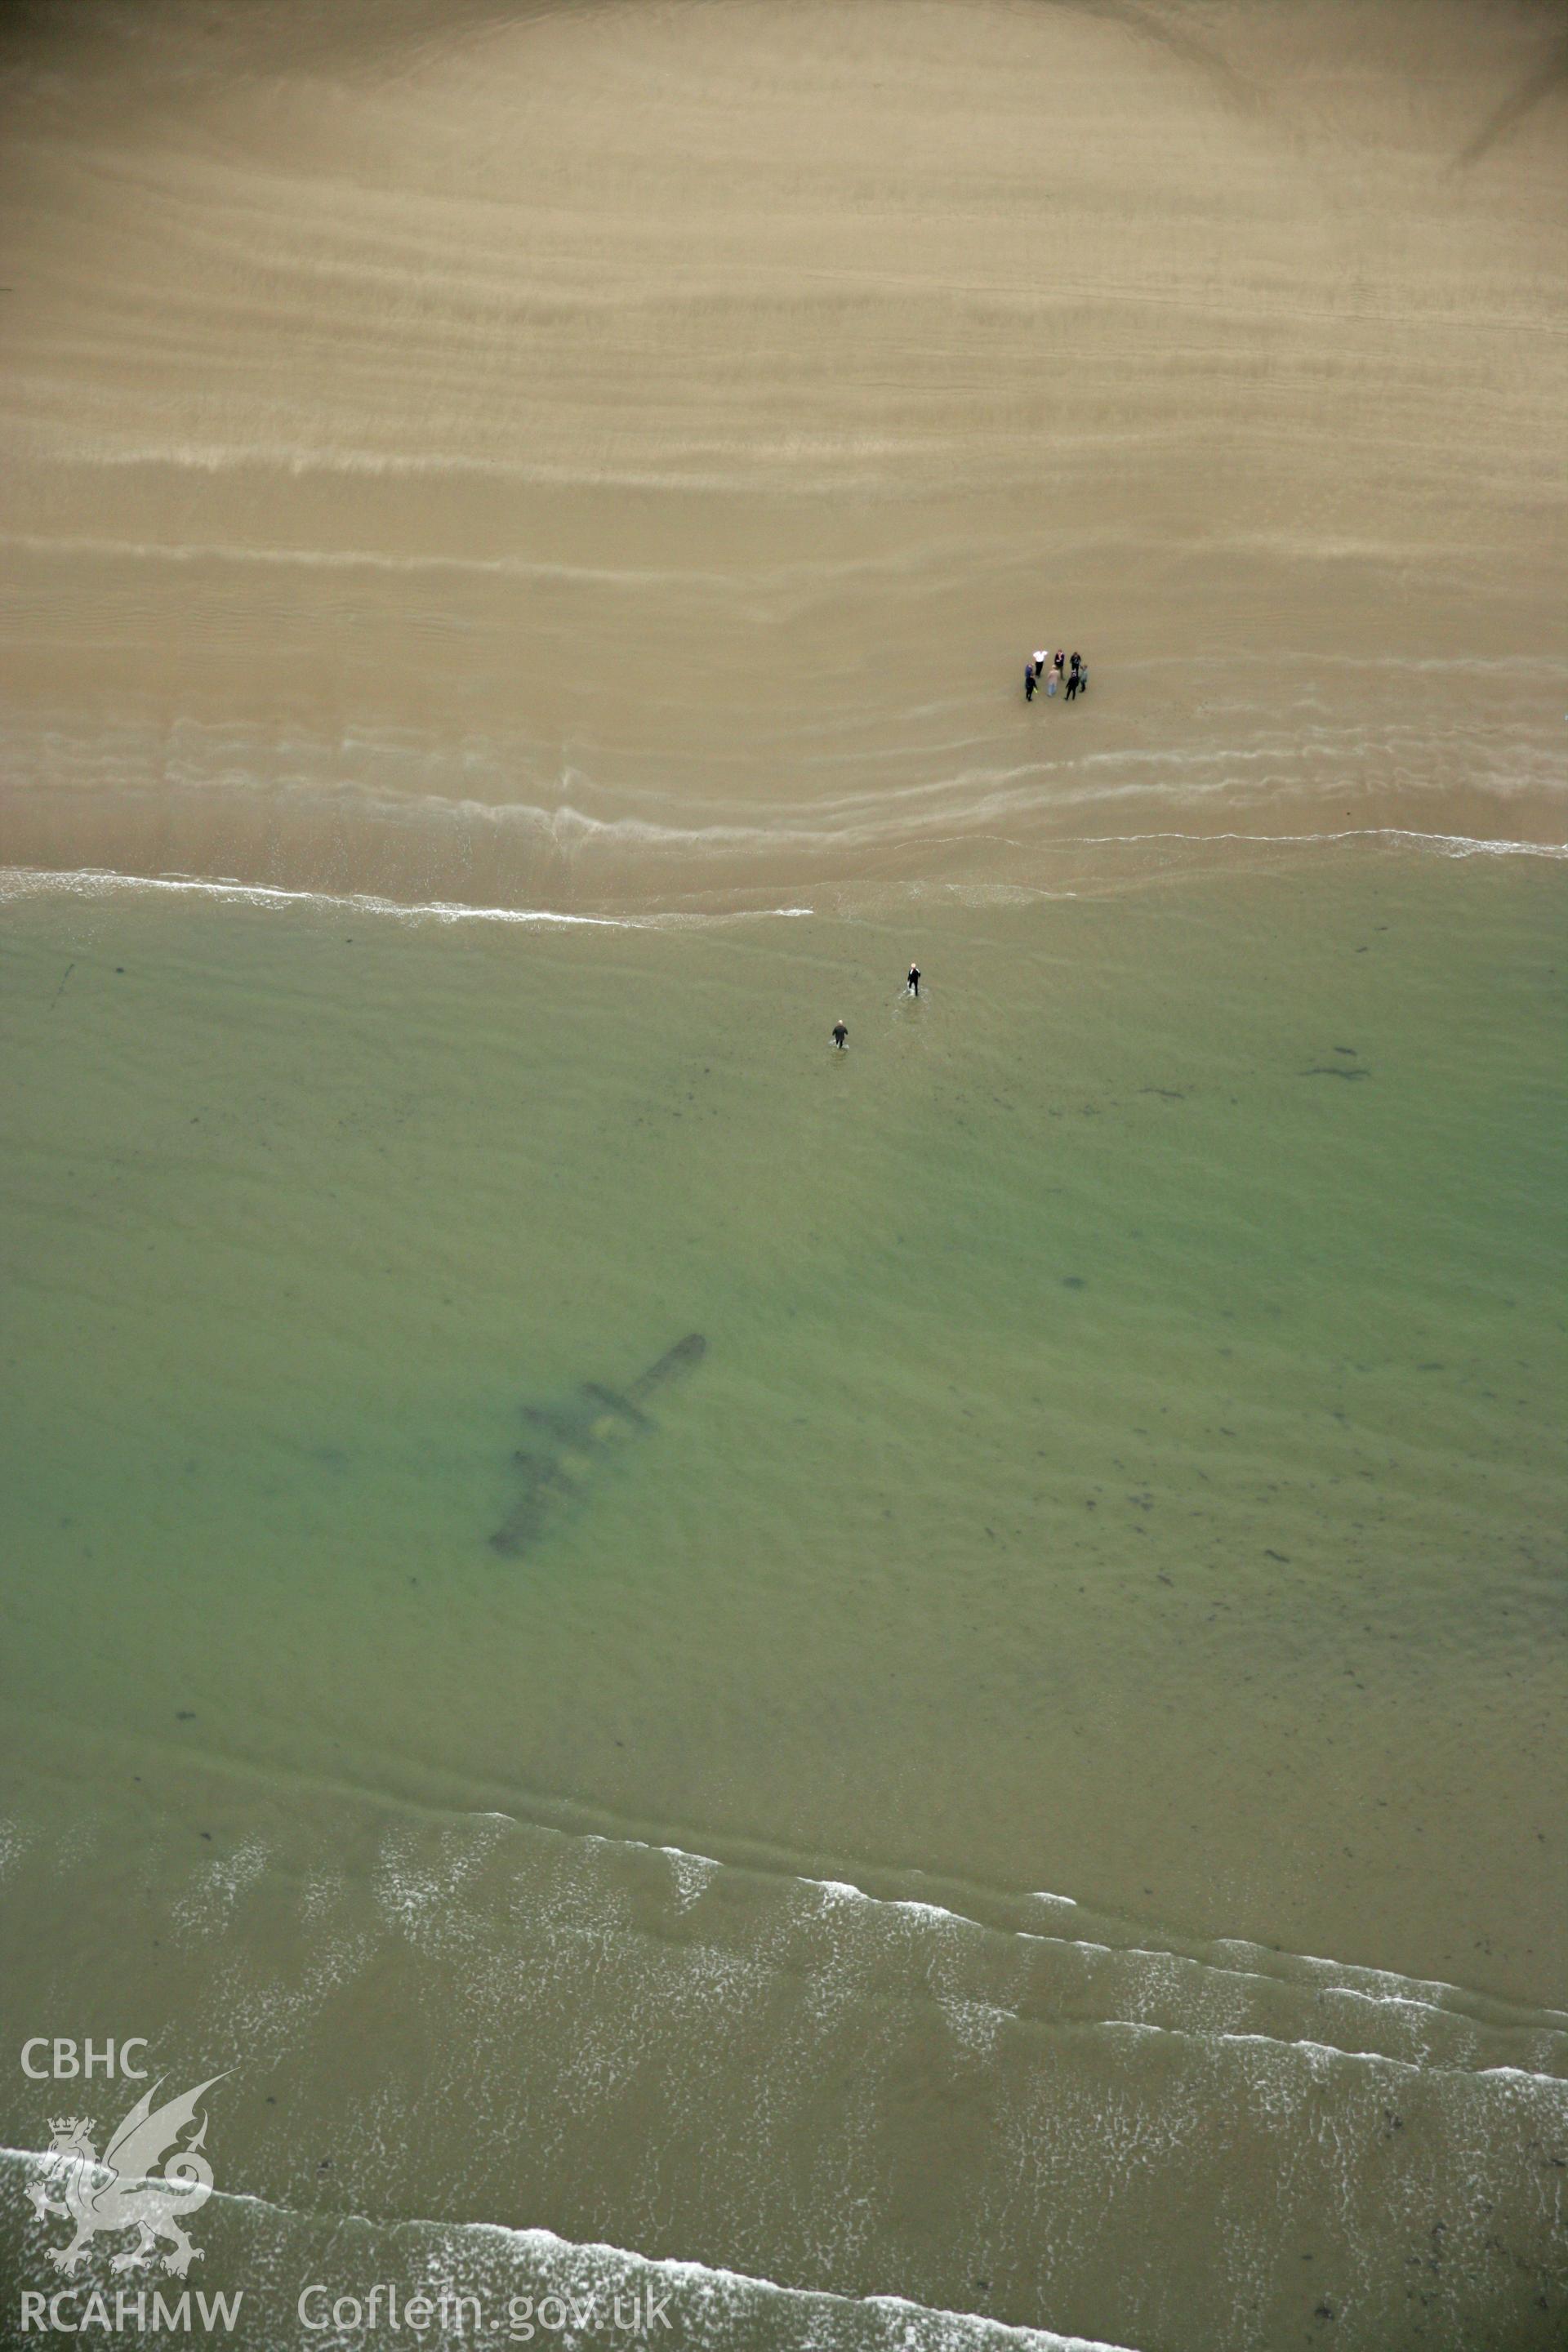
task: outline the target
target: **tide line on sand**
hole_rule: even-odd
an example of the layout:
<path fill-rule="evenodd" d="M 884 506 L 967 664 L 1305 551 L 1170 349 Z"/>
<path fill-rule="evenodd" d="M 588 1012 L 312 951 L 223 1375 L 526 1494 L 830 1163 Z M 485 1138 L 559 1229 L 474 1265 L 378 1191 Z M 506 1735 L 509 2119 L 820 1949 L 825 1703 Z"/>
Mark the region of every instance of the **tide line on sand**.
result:
<path fill-rule="evenodd" d="M 581 927 L 636 930 L 750 920 L 806 918 L 816 911 L 807 906 L 702 914 L 658 909 L 636 916 L 607 916 L 541 908 L 510 908 L 433 901 L 401 901 L 373 894 L 315 891 L 246 882 L 236 877 L 205 877 L 174 874 L 142 877 L 101 868 L 58 870 L 0 867 L 0 903 L 52 896 L 95 898 L 115 894 L 162 893 L 188 895 L 264 908 L 303 906 L 336 908 L 361 915 L 386 916 L 405 921 L 472 922 L 545 927 Z"/>

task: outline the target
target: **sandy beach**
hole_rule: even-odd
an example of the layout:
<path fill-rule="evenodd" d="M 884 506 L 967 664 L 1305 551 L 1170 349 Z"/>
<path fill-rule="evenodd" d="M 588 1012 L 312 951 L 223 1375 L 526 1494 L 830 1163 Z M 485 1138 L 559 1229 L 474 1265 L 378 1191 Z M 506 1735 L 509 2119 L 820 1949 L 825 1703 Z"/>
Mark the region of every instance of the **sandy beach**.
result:
<path fill-rule="evenodd" d="M 290 7 L 29 11 L 10 21 L 0 87 L 5 681 L 0 818 L 14 863 L 200 874 L 510 906 L 757 902 L 814 880 L 1047 875 L 1060 840 L 1153 831 L 1308 835 L 1380 825 L 1538 842 L 1563 838 L 1565 260 L 1560 17 L 1542 6 L 1017 6 L 972 0 L 777 7 L 340 7 L 326 25 Z M 1091 699 L 1026 712 L 1022 661 L 1045 640 L 1091 657 Z"/>

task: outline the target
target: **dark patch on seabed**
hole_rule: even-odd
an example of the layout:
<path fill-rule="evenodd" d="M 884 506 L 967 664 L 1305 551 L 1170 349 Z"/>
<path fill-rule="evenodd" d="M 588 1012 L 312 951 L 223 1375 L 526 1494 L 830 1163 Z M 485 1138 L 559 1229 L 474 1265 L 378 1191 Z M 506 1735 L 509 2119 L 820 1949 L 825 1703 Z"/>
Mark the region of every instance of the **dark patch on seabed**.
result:
<path fill-rule="evenodd" d="M 506 1557 L 521 1557 L 552 1520 L 581 1502 L 603 1466 L 629 1441 L 646 1434 L 658 1426 L 644 1408 L 659 1389 L 689 1372 L 707 1352 L 706 1337 L 694 1331 L 679 1340 L 624 1391 L 615 1391 L 592 1381 L 583 1382 L 565 1403 L 552 1408 L 523 1407 L 523 1416 L 531 1434 L 512 1457 L 521 1477 L 521 1490 L 510 1513 L 489 1538 L 492 1548 Z"/>

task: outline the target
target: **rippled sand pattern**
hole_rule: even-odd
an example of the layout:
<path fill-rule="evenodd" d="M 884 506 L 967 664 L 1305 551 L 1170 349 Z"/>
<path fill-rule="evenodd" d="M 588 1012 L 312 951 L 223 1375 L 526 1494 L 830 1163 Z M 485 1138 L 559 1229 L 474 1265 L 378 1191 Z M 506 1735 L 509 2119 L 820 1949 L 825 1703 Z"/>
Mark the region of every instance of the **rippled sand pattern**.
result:
<path fill-rule="evenodd" d="M 1560 25 L 1533 6 L 1005 6 L 984 0 L 432 9 L 398 5 L 34 9 L 14 16 L 1 51 L 5 689 L 0 811 L 15 857 L 517 906 L 738 901 L 858 876 L 1032 876 L 1062 837 L 1154 828 L 1316 832 L 1370 823 L 1539 840 L 1563 838 L 1564 226 Z M 1091 656 L 1089 699 L 1024 709 L 1021 664 L 1042 639 Z"/>

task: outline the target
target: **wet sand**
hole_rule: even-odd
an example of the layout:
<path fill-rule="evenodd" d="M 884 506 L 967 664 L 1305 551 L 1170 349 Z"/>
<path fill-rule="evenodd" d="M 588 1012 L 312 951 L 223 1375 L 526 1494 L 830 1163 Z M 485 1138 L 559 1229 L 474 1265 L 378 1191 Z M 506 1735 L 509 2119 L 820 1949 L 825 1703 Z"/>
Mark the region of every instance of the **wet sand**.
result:
<path fill-rule="evenodd" d="M 763 6 L 337 8 L 327 26 L 292 8 L 24 11 L 5 40 L 0 434 L 5 448 L 3 825 L 14 862 L 201 874 L 499 905 L 745 904 L 849 878 L 1049 874 L 1059 840 L 1151 831 L 1318 834 L 1372 824 L 1536 841 L 1563 838 L 1564 194 L 1561 20 L 1542 6 L 1278 7 Z M 1088 654 L 1094 685 L 1081 708 L 1023 708 L 1022 660 L 1045 639 Z"/>

